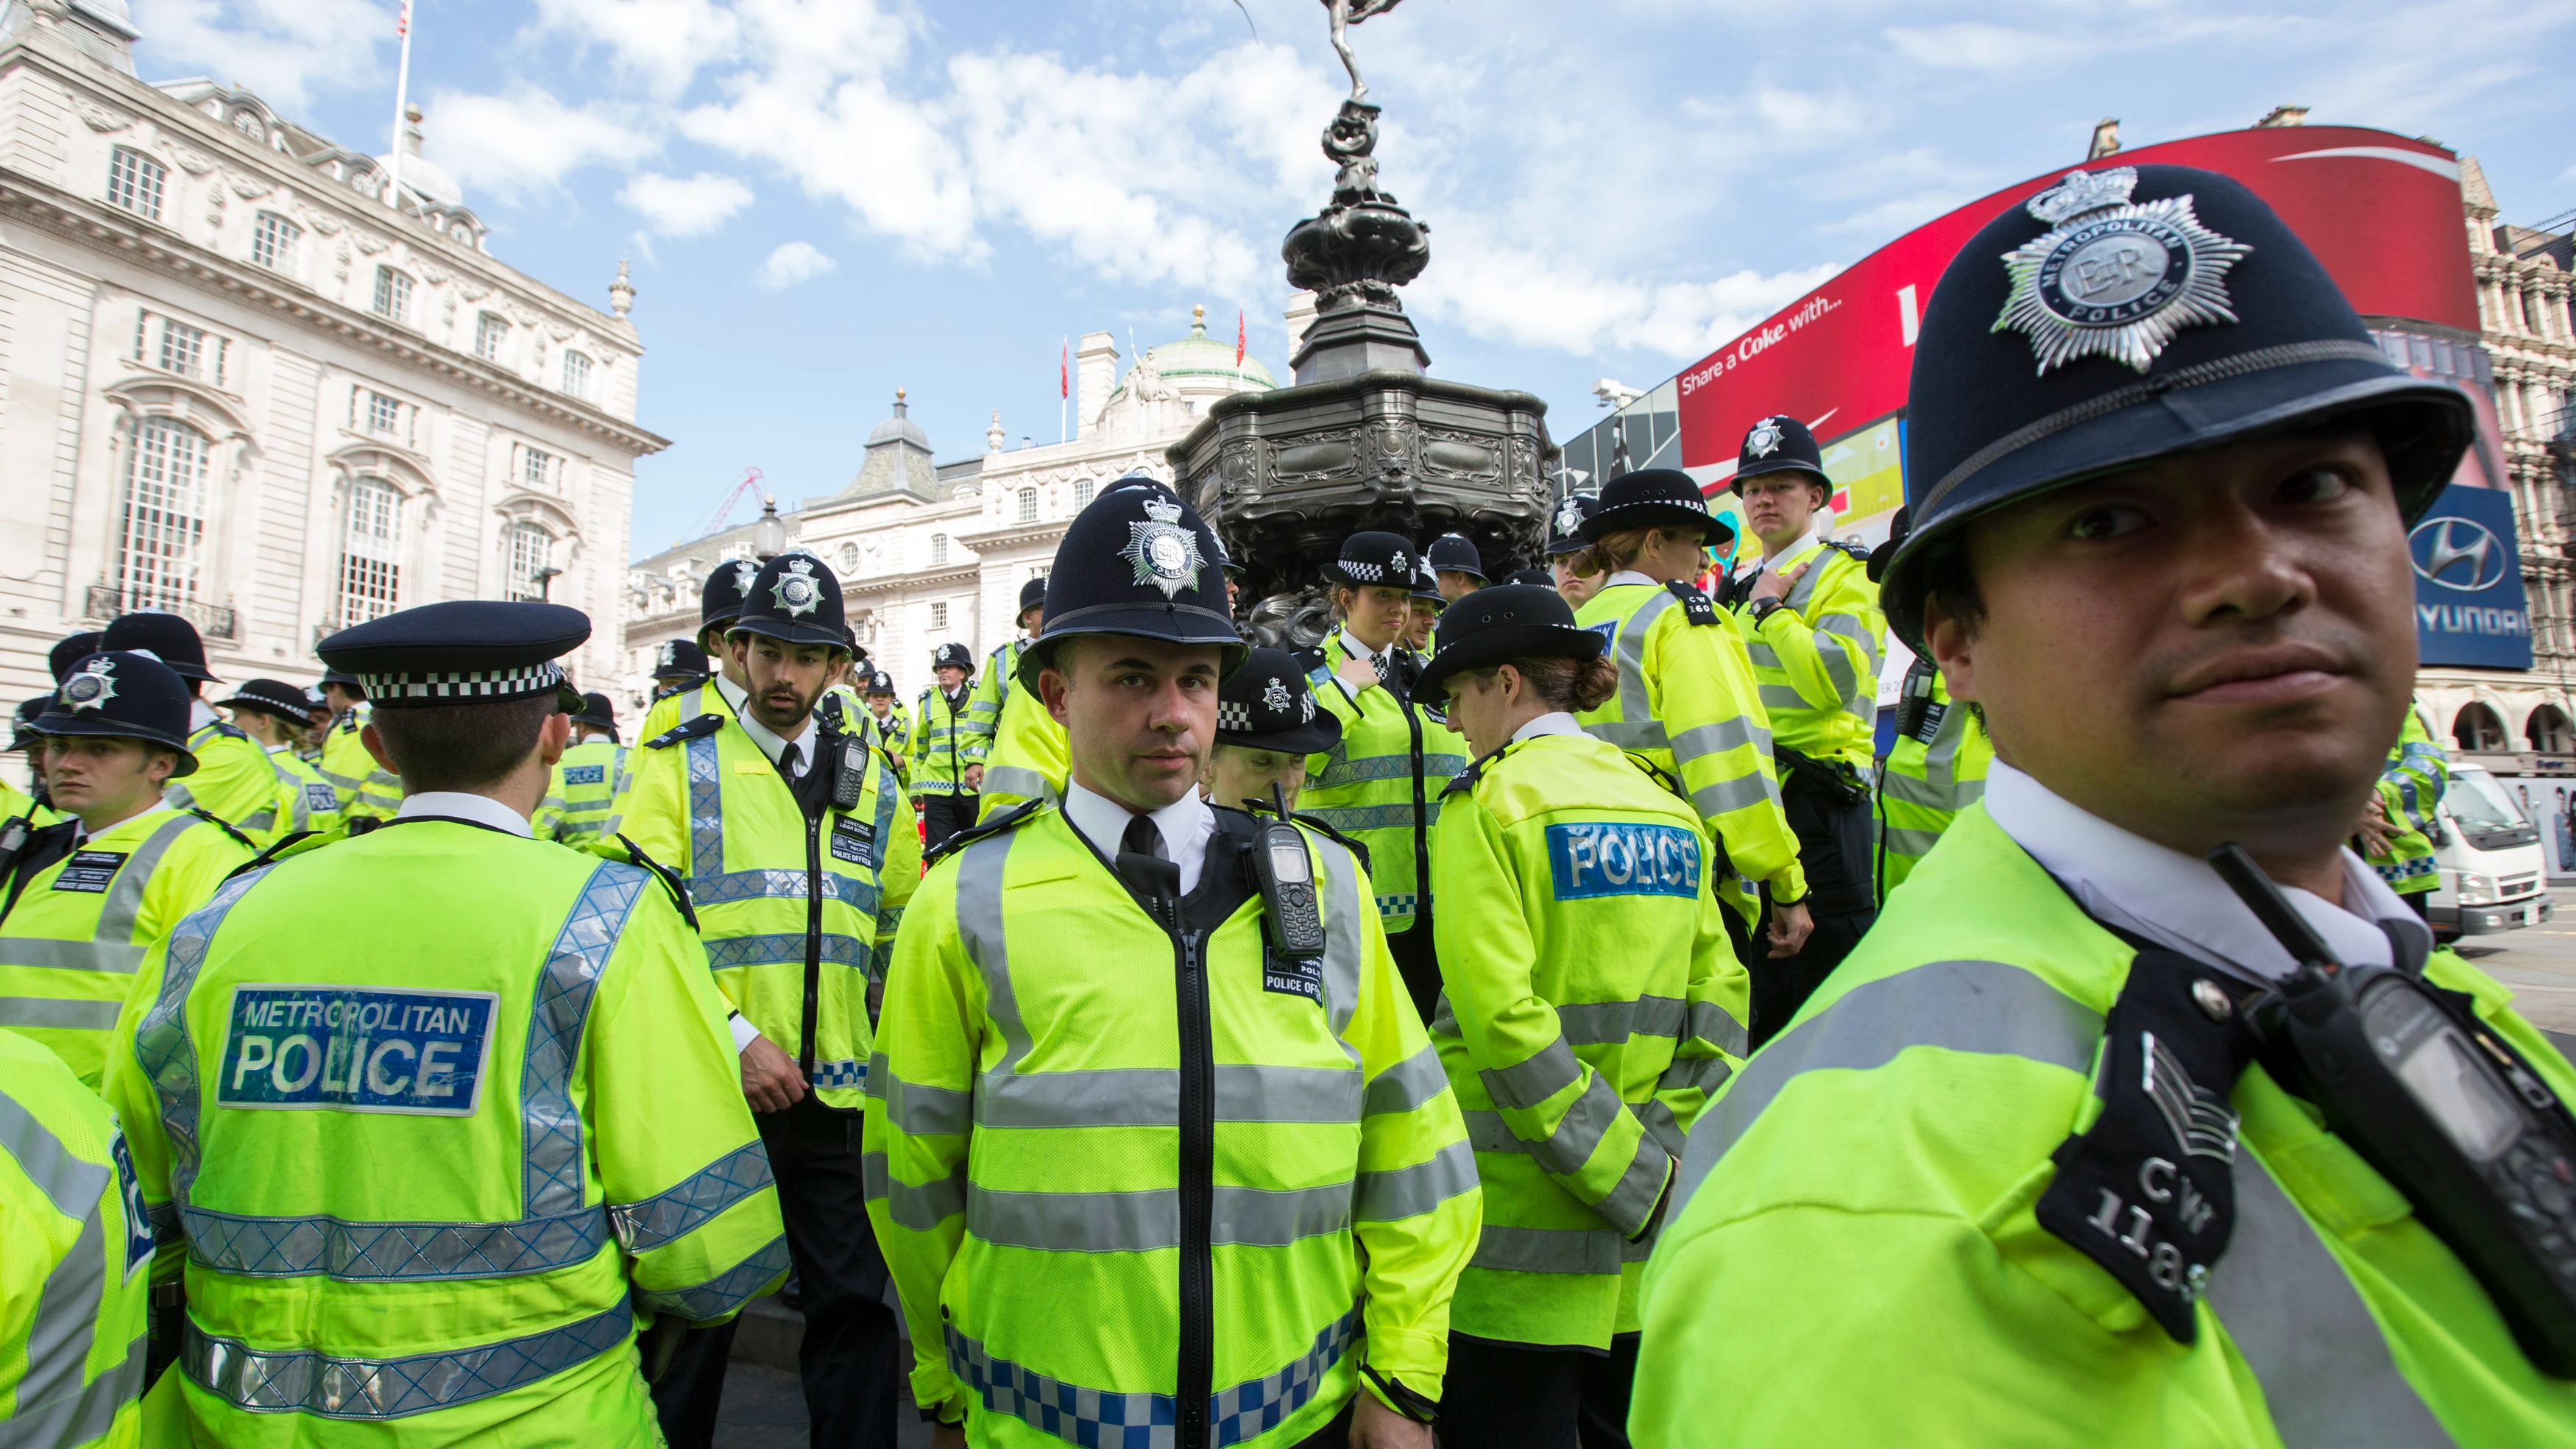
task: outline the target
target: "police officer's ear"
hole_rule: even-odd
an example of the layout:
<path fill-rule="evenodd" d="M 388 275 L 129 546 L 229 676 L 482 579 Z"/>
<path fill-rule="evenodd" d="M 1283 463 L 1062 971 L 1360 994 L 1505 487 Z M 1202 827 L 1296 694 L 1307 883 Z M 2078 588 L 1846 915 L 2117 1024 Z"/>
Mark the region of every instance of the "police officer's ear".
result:
<path fill-rule="evenodd" d="M 378 726 L 371 720 L 361 726 L 359 737 L 363 747 L 380 768 L 399 778 L 400 773 L 384 744 Z"/>
<path fill-rule="evenodd" d="M 1053 720 L 1061 726 L 1069 727 L 1069 705 L 1070 679 L 1065 667 L 1075 663 L 1071 656 L 1079 652 L 1081 639 L 1068 639 L 1051 651 L 1038 674 L 1037 683 L 1038 696 Z"/>
<path fill-rule="evenodd" d="M 144 773 L 155 787 L 165 785 L 179 762 L 176 752 L 158 748 L 147 750 L 147 757 L 144 764 Z"/>
<path fill-rule="evenodd" d="M 538 748 L 542 763 L 550 770 L 570 747 L 573 730 L 571 715 L 559 711 L 547 717 L 539 731 Z"/>

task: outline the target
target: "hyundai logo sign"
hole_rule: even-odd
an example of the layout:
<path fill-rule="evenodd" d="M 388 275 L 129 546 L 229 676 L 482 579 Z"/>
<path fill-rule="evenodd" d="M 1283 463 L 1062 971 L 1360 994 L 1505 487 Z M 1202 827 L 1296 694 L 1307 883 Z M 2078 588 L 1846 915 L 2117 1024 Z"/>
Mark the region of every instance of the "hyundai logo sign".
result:
<path fill-rule="evenodd" d="M 2511 547 L 2478 522 L 2458 516 L 2437 516 L 2425 519 L 2411 531 L 2409 542 L 2414 571 L 2423 579 L 2439 587 L 2461 593 L 2480 593 L 2502 582 L 2512 555 Z"/>

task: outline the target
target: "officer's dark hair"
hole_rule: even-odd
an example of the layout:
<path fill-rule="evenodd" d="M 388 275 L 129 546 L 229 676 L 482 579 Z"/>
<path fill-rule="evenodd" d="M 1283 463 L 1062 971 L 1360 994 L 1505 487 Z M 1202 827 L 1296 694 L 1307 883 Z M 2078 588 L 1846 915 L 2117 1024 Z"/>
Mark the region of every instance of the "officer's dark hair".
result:
<path fill-rule="evenodd" d="M 1591 543 L 1568 561 L 1569 571 L 1576 577 L 1607 576 L 1631 569 L 1642 554 L 1650 536 L 1659 532 L 1682 536 L 1688 531 L 1679 525 L 1665 524 L 1618 531 Z"/>
<path fill-rule="evenodd" d="M 559 711 L 553 695 L 540 695 L 523 699 L 421 708 L 377 708 L 372 719 L 407 793 L 481 790 L 506 778 L 533 753 L 546 720 Z"/>
<path fill-rule="evenodd" d="M 1985 620 L 1985 608 L 1968 553 L 1966 529 L 1956 529 L 1941 537 L 1927 541 L 1915 568 L 1922 601 L 1937 598 L 1948 614 L 1973 638 Z"/>
<path fill-rule="evenodd" d="M 1526 657 L 1505 661 L 1519 671 L 1534 695 L 1555 710 L 1580 714 L 1599 708 L 1618 691 L 1617 666 L 1605 655 L 1582 660 L 1560 657 Z M 1463 671 L 1457 679 L 1482 682 L 1494 679 L 1502 665 Z"/>

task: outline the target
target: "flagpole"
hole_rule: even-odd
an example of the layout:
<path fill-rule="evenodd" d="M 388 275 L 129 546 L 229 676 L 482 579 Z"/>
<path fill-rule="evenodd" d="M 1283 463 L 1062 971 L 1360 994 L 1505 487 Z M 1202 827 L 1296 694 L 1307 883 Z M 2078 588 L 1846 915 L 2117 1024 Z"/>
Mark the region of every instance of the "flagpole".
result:
<path fill-rule="evenodd" d="M 400 211 L 399 187 L 404 148 L 403 144 L 406 119 L 408 70 L 411 53 L 411 25 L 412 0 L 401 0 L 398 16 L 398 34 L 400 38 L 400 51 L 389 176 L 388 204 Z"/>
<path fill-rule="evenodd" d="M 1069 440 L 1068 423 L 1069 397 L 1069 334 L 1063 338 L 1060 354 L 1060 444 Z"/>

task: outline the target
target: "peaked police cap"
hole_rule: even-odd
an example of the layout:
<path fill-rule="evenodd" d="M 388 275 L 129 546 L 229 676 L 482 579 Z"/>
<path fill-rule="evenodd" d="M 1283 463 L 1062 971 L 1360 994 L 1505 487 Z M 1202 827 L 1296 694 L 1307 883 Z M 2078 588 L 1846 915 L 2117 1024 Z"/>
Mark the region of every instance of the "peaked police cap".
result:
<path fill-rule="evenodd" d="M 1507 584 L 1475 591 L 1457 600 L 1442 616 L 1438 650 L 1422 671 L 1417 690 L 1436 698 L 1445 680 L 1456 674 L 1524 658 L 1560 657 L 1580 660 L 1597 658 L 1607 643 L 1602 634 L 1576 625 L 1573 608 L 1552 588 Z"/>
<path fill-rule="evenodd" d="M 259 711 L 301 728 L 310 725 L 313 706 L 303 688 L 279 680 L 256 678 L 239 685 L 231 697 L 217 702 L 238 711 L 245 708 Z"/>
<path fill-rule="evenodd" d="M 415 606 L 345 629 L 323 640 L 317 651 L 328 665 L 356 674 L 375 708 L 420 708 L 484 703 L 549 696 L 568 714 L 581 708 L 581 696 L 569 686 L 555 660 L 586 642 L 592 632 L 587 615 L 570 607 L 535 601 L 454 600 Z"/>
<path fill-rule="evenodd" d="M 1243 658 L 1244 646 L 1229 614 L 1218 543 L 1205 522 L 1169 488 L 1148 479 L 1132 478 L 1093 499 L 1069 525 L 1049 573 L 1042 633 L 1021 655 L 1016 672 L 1021 684 L 1031 687 L 1063 639 L 1082 634 L 1121 634 L 1223 648 L 1223 672 L 1230 672 Z"/>
<path fill-rule="evenodd" d="M 27 729 L 44 736 L 130 738 L 177 753 L 179 760 L 171 779 L 193 774 L 198 764 L 187 743 L 193 696 L 183 678 L 165 662 L 146 652 L 112 651 L 92 655 L 75 666 Z"/>
<path fill-rule="evenodd" d="M 2214 450 L 2261 435 L 2345 419 L 2372 429 L 2386 454 L 2403 516 L 2411 523 L 2440 494 L 2474 435 L 2470 402 L 2456 386 L 2410 375 L 2382 353 L 2322 264 L 2269 206 L 2233 178 L 2196 168 L 2149 165 L 2083 170 L 1994 218 L 1952 260 L 1924 309 L 1911 376 L 1903 471 L 1912 528 L 1886 566 L 1885 607 L 1899 637 L 1920 648 L 1920 559 L 1978 514 L 2049 490 L 2180 454 Z"/>
<path fill-rule="evenodd" d="M 1798 471 L 1810 475 L 1811 481 L 1828 489 L 1832 486 L 1823 469 L 1820 448 L 1807 425 L 1787 415 L 1777 415 L 1757 421 L 1748 431 L 1739 452 L 1738 466 L 1730 484 L 1740 496 L 1745 479 L 1777 472 Z"/>
<path fill-rule="evenodd" d="M 744 607 L 728 627 L 728 634 L 750 634 L 789 644 L 817 645 L 846 653 L 853 647 L 845 623 L 842 595 L 833 570 L 815 555 L 799 550 L 777 556 L 759 569 Z"/>
<path fill-rule="evenodd" d="M 1678 469 L 1650 469 L 1624 474 L 1604 484 L 1595 510 L 1581 525 L 1582 538 L 1593 543 L 1618 533 L 1644 528 L 1700 526 L 1704 542 L 1713 542 L 1720 536 L 1733 537 L 1732 527 L 1708 511 L 1706 498 L 1696 481 Z"/>
<path fill-rule="evenodd" d="M 206 657 L 202 639 L 194 625 L 184 617 L 167 612 L 136 612 L 114 618 L 101 637 L 97 648 L 104 652 L 138 651 L 150 653 L 184 679 L 217 682 L 206 666 Z"/>
<path fill-rule="evenodd" d="M 1323 568 L 1330 581 L 1351 586 L 1391 586 L 1414 589 L 1417 552 L 1409 540 L 1398 534 L 1380 531 L 1364 531 L 1347 536 L 1334 560 Z"/>

